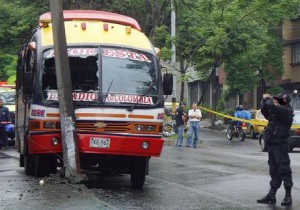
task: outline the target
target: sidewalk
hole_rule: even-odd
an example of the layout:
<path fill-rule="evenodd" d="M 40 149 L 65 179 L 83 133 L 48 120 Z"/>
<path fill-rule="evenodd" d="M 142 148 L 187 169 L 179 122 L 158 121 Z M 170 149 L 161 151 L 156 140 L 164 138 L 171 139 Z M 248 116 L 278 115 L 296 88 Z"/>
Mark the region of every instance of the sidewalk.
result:
<path fill-rule="evenodd" d="M 66 209 L 79 210 L 83 210 L 87 209 L 91 210 L 106 209 L 115 209 L 113 207 L 100 200 L 83 184 L 71 184 L 65 179 L 59 177 L 59 175 L 54 175 L 41 179 L 30 176 L 24 176 L 24 168 L 18 167 L 18 161 L 19 156 L 14 147 L 11 147 L 7 150 L 0 150 L 0 157 L 1 172 L 0 180 L 1 184 L 0 199 L 0 209 L 8 209 L 15 210 L 20 209 L 29 210 L 33 209 L 54 210 Z M 40 180 L 44 180 L 44 184 L 39 184 Z"/>

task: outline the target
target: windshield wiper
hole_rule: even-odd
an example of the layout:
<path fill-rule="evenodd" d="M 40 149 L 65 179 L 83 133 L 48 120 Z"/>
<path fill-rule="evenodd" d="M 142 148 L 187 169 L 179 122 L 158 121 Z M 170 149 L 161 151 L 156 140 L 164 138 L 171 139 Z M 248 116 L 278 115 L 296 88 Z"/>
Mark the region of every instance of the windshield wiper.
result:
<path fill-rule="evenodd" d="M 106 101 L 106 97 L 107 98 L 111 87 L 113 82 L 113 79 L 112 79 L 109 86 L 107 91 L 105 95 L 101 95 L 101 99 L 100 103 L 103 105 L 104 105 Z"/>
<path fill-rule="evenodd" d="M 142 98 L 142 97 L 139 96 L 143 96 L 147 94 L 156 83 L 157 85 L 158 79 L 157 79 L 153 81 L 149 86 L 145 92 L 139 95 L 138 96 L 139 100 L 129 108 L 126 110 L 131 111 L 140 103 L 140 102 Z"/>

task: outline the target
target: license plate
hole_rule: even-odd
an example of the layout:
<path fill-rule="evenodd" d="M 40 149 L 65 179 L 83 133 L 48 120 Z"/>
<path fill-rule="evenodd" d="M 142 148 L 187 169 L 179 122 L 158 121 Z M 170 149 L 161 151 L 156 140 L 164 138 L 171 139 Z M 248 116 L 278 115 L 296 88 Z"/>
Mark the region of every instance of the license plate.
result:
<path fill-rule="evenodd" d="M 103 138 L 91 137 L 90 140 L 90 147 L 103 148 L 109 148 L 110 146 L 110 139 L 108 138 Z"/>

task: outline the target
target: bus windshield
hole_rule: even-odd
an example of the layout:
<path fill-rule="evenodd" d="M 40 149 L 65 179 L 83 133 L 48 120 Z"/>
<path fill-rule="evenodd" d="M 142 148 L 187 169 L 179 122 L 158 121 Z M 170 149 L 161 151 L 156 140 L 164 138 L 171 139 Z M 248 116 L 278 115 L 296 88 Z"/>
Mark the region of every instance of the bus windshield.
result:
<path fill-rule="evenodd" d="M 68 48 L 69 61 L 70 67 L 73 92 L 73 100 L 77 103 L 85 102 L 100 103 L 99 96 L 104 98 L 105 103 L 129 104 L 135 104 L 152 105 L 158 100 L 157 75 L 156 67 L 154 62 L 153 55 L 145 52 L 130 49 L 118 48 Z M 58 100 L 56 77 L 54 54 L 53 48 L 44 52 L 43 57 L 43 65 L 42 86 L 43 96 L 46 101 L 51 102 L 57 102 Z"/>

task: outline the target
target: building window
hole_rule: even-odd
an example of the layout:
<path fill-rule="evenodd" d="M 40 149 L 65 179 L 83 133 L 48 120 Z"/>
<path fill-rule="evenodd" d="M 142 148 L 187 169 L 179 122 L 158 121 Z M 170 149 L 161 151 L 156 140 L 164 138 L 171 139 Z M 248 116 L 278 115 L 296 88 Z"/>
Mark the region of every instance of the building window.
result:
<path fill-rule="evenodd" d="M 292 65 L 295 64 L 300 64 L 300 42 L 298 42 L 291 45 L 292 49 L 291 47 L 292 51 L 291 53 L 292 57 L 291 57 L 292 59 L 291 63 Z"/>

